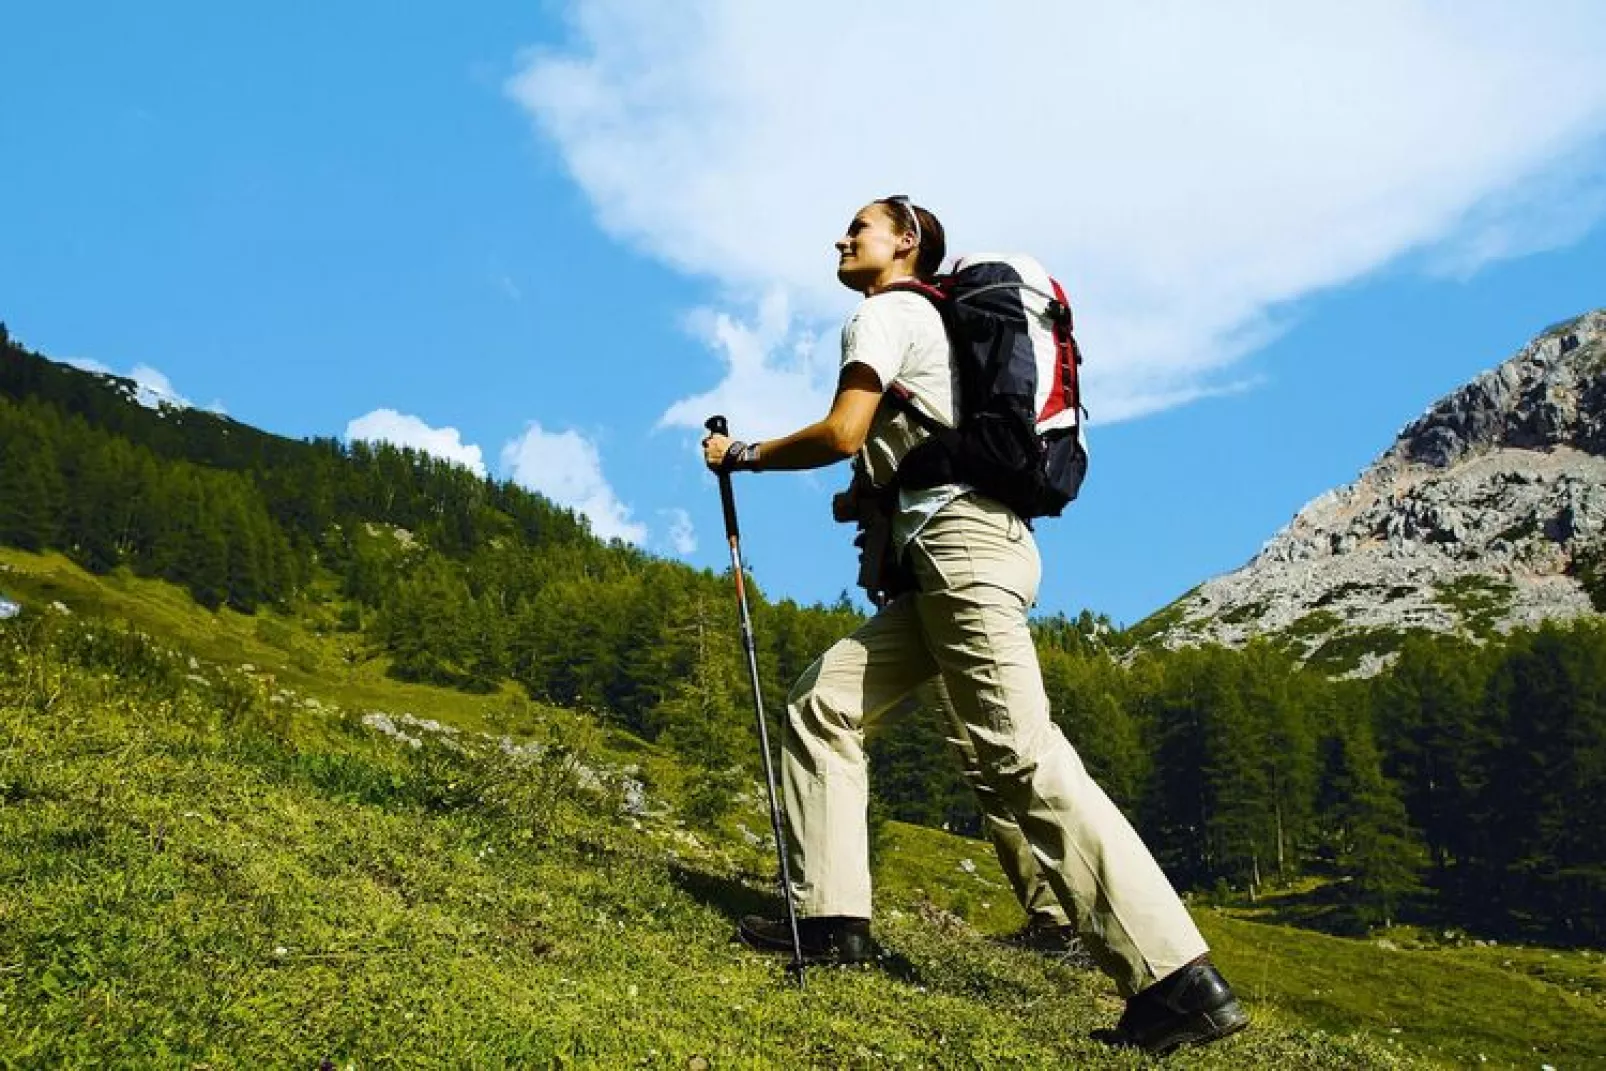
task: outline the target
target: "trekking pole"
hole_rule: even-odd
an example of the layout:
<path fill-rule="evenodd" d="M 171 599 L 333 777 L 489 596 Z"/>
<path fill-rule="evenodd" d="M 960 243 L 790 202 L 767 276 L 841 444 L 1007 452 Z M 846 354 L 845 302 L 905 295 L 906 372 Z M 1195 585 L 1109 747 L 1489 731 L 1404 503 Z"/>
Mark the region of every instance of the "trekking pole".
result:
<path fill-rule="evenodd" d="M 783 896 L 793 949 L 793 958 L 790 968 L 802 987 L 804 964 L 789 869 L 787 846 L 781 813 L 777 801 L 777 789 L 762 698 L 756 647 L 746 595 L 739 541 L 739 530 L 730 473 L 720 471 L 718 478 L 726 533 L 729 545 L 739 608 L 742 640 L 747 659 L 755 707 L 772 827 L 776 842 Z M 728 424 L 724 416 L 716 415 L 706 421 L 705 426 L 710 433 L 729 437 Z"/>

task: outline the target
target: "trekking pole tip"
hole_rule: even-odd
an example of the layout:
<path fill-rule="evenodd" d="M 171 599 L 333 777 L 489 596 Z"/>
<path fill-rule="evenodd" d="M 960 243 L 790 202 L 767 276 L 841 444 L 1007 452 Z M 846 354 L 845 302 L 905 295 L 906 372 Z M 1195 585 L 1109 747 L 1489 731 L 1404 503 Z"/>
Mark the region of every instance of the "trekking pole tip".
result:
<path fill-rule="evenodd" d="M 728 423 L 725 416 L 721 415 L 715 415 L 708 418 L 705 422 L 705 427 L 710 433 L 720 435 L 729 436 Z"/>
<path fill-rule="evenodd" d="M 787 972 L 793 979 L 796 985 L 801 989 L 806 988 L 805 975 L 805 970 L 806 964 L 800 960 L 795 959 L 787 965 Z"/>

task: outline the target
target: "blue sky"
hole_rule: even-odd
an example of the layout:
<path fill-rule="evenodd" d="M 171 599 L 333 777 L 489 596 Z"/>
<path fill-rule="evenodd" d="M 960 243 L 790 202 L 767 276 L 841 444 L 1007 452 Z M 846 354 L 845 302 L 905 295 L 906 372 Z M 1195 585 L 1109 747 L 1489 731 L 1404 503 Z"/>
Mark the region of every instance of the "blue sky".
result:
<path fill-rule="evenodd" d="M 1238 567 L 1310 498 L 1356 475 L 1420 410 L 1554 322 L 1606 304 L 1606 7 L 1590 3 L 1356 2 L 1319 11 L 1245 3 L 1030 4 L 693 2 L 399 5 L 374 1 L 333 5 L 11 4 L 0 16 L 0 316 L 33 349 L 147 380 L 190 402 L 288 436 L 388 436 L 480 465 L 586 511 L 598 531 L 704 567 L 725 564 L 715 488 L 695 457 L 696 424 L 719 408 L 740 435 L 773 435 L 822 412 L 834 374 L 836 330 L 854 297 L 834 284 L 831 242 L 862 201 L 906 191 L 945 218 L 953 251 L 1033 251 L 1068 285 L 1082 325 L 1094 463 L 1083 497 L 1064 518 L 1039 526 L 1046 564 L 1042 611 L 1095 609 L 1130 624 L 1212 575 Z M 741 478 L 744 551 L 770 594 L 827 602 L 852 583 L 851 532 L 829 524 L 828 499 L 845 472 Z"/>

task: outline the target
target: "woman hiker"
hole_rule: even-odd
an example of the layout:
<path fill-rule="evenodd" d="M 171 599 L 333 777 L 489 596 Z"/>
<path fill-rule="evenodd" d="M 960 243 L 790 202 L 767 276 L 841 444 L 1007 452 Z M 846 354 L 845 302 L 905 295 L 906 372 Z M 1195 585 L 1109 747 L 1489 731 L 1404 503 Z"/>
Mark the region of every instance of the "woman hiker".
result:
<path fill-rule="evenodd" d="M 835 643 L 800 678 L 788 700 L 783 769 L 791 873 L 805 958 L 847 964 L 871 958 L 865 729 L 918 686 L 939 677 L 968 772 L 992 798 L 989 810 L 1010 817 L 1034 862 L 1097 963 L 1127 999 L 1124 1014 L 1105 1040 L 1158 1053 L 1223 1037 L 1247 1025 L 1247 1017 L 1207 955 L 1207 946 L 1185 908 L 1133 828 L 1087 773 L 1076 753 L 1052 720 L 1027 620 L 1040 580 L 1040 557 L 1030 529 L 1005 506 L 964 485 L 950 484 L 919 490 L 899 489 L 890 538 L 916 589 L 887 602 L 853 634 Z M 934 214 L 899 197 L 876 200 L 858 211 L 837 243 L 839 281 L 865 296 L 842 329 L 841 372 L 830 410 L 823 419 L 782 438 L 749 444 L 712 434 L 703 443 L 705 462 L 716 471 L 802 470 L 823 467 L 853 456 L 874 486 L 887 487 L 904 455 L 926 435 L 895 407 L 880 405 L 884 391 L 896 381 L 924 412 L 950 427 L 956 422 L 951 350 L 940 315 L 928 299 L 892 284 L 933 278 L 945 257 L 944 231 Z M 788 922 L 749 916 L 738 926 L 741 939 L 762 950 L 792 951 Z M 1029 879 L 1012 874 L 1017 890 Z"/>

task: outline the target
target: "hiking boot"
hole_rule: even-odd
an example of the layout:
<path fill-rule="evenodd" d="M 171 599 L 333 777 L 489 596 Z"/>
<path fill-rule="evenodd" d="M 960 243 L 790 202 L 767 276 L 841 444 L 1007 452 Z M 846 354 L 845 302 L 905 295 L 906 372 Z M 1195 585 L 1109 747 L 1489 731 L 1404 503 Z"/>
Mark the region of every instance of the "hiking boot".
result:
<path fill-rule="evenodd" d="M 875 959 L 868 919 L 837 916 L 822 916 L 797 919 L 798 933 L 804 964 L 845 965 L 867 962 Z M 741 918 L 736 935 L 747 945 L 762 951 L 792 955 L 793 947 L 790 927 L 787 918 L 773 919 L 752 915 Z"/>
<path fill-rule="evenodd" d="M 1201 957 L 1145 989 L 1127 1001 L 1125 1010 L 1114 1031 L 1099 1031 L 1095 1036 L 1112 1045 L 1137 1048 L 1154 1055 L 1163 1056 L 1181 1046 L 1206 1044 L 1232 1034 L 1247 1026 L 1249 1020 L 1226 981 L 1205 957 Z"/>
<path fill-rule="evenodd" d="M 1075 966 L 1094 966 L 1093 962 L 1073 925 L 1045 915 L 1034 915 L 1018 930 L 1002 939 L 1005 944 L 1037 953 L 1046 957 Z"/>

